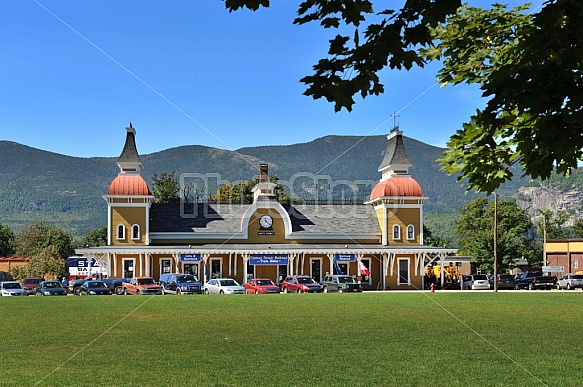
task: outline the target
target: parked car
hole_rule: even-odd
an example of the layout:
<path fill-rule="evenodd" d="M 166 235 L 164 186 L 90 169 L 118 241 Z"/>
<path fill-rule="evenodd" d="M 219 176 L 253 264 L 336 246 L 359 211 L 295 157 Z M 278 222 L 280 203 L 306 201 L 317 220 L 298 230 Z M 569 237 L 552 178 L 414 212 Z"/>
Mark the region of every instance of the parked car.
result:
<path fill-rule="evenodd" d="M 322 285 L 313 280 L 310 276 L 300 275 L 294 276 L 289 276 L 282 282 L 281 287 L 283 293 L 307 293 L 322 292 L 323 289 Z"/>
<path fill-rule="evenodd" d="M 244 285 L 247 293 L 254 294 L 275 294 L 280 293 L 280 288 L 270 279 L 266 279 L 262 278 L 260 279 L 251 279 L 247 282 Z"/>
<path fill-rule="evenodd" d="M 101 281 L 91 280 L 86 280 L 79 288 L 78 295 L 111 295 L 112 291 L 105 282 Z"/>
<path fill-rule="evenodd" d="M 130 282 L 131 278 L 103 278 L 107 276 L 105 276 L 100 273 L 94 273 L 91 277 L 87 277 L 80 279 L 73 280 L 69 281 L 68 287 L 68 291 L 76 295 L 79 295 L 79 287 L 87 280 L 93 280 L 102 281 L 111 289 L 112 293 L 119 295 L 123 295 L 123 283 Z"/>
<path fill-rule="evenodd" d="M 362 285 L 358 282 L 352 277 L 347 275 L 326 275 L 322 283 L 324 293 L 333 292 L 362 292 Z"/>
<path fill-rule="evenodd" d="M 203 294 L 203 286 L 194 275 L 190 274 L 172 273 L 168 273 L 160 275 L 159 283 L 162 287 L 163 293 L 182 294 Z"/>
<path fill-rule="evenodd" d="M 471 275 L 463 276 L 462 283 L 462 289 L 467 290 L 489 290 L 490 286 L 488 278 L 485 274 L 473 274 Z"/>
<path fill-rule="evenodd" d="M 50 281 L 42 281 L 37 288 L 36 295 L 41 296 L 52 296 L 67 295 L 67 292 L 65 288 L 63 288 L 60 282 L 55 280 Z"/>
<path fill-rule="evenodd" d="M 526 289 L 530 290 L 539 289 L 550 289 L 556 286 L 556 277 L 546 275 L 542 272 L 529 272 L 520 274 L 518 278 L 515 279 L 515 289 Z"/>
<path fill-rule="evenodd" d="M 0 292 L 1 296 L 28 296 L 28 293 L 24 290 L 19 282 L 15 281 L 2 281 L 4 282 L 0 282 Z"/>
<path fill-rule="evenodd" d="M 27 277 L 29 278 L 25 278 L 22 282 L 22 287 L 29 295 L 33 295 L 36 294 L 36 291 L 39 284 L 43 281 L 44 281 L 44 278 L 40 277 Z"/>
<path fill-rule="evenodd" d="M 513 275 L 507 274 L 497 274 L 497 289 L 501 290 L 508 289 L 514 289 L 515 287 L 515 280 Z M 494 289 L 494 277 L 492 274 L 488 279 L 490 285 L 490 289 Z"/>
<path fill-rule="evenodd" d="M 161 286 L 156 283 L 153 278 L 149 277 L 132 277 L 129 282 L 122 283 L 123 294 L 126 295 L 130 294 L 141 295 L 160 295 L 164 294 Z"/>
<path fill-rule="evenodd" d="M 583 275 L 577 274 L 565 274 L 562 278 L 558 280 L 556 285 L 557 289 L 562 289 L 573 290 L 577 288 L 583 288 Z"/>
<path fill-rule="evenodd" d="M 218 278 L 209 280 L 204 286 L 204 294 L 245 294 L 246 291 L 244 287 L 240 286 L 235 280 L 228 278 Z"/>

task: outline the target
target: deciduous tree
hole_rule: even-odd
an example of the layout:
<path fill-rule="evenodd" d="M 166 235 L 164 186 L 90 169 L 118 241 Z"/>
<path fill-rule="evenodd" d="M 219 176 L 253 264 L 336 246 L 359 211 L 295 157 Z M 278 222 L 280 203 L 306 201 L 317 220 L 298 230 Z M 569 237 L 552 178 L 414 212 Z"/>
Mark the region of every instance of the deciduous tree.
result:
<path fill-rule="evenodd" d="M 15 253 L 14 246 L 15 236 L 13 232 L 8 225 L 0 224 L 0 257 L 6 257 L 11 256 Z"/>
<path fill-rule="evenodd" d="M 469 188 L 490 193 L 512 177 L 512 165 L 518 163 L 526 175 L 547 179 L 553 170 L 566 175 L 583 159 L 583 96 L 580 91 L 583 80 L 581 65 L 583 61 L 583 2 L 572 0 L 548 0 L 540 7 L 530 12 L 525 7 L 509 10 L 498 4 L 489 10 L 472 7 L 459 8 L 462 1 L 438 0 L 405 1 L 401 9 L 374 9 L 372 0 L 305 0 L 300 4 L 295 24 L 318 22 L 325 28 L 334 28 L 341 32 L 330 43 L 329 55 L 314 65 L 314 74 L 301 79 L 307 86 L 306 94 L 316 99 L 324 98 L 333 103 L 335 110 L 352 109 L 355 94 L 365 97 L 386 92 L 378 73 L 385 68 L 398 69 L 422 66 L 428 61 L 441 60 L 444 66 L 437 76 L 440 83 L 477 83 L 487 99 L 486 107 L 479 109 L 448 141 L 448 151 L 439 159 L 447 172 L 459 174 L 460 180 L 467 179 Z M 224 0 L 230 11 L 245 7 L 253 10 L 269 6 L 269 0 Z"/>
<path fill-rule="evenodd" d="M 459 250 L 461 254 L 470 256 L 479 268 L 487 272 L 493 272 L 494 242 L 494 203 L 485 198 L 478 198 L 471 202 L 459 211 L 461 215 L 456 228 L 456 233 L 458 238 Z M 515 259 L 523 257 L 532 260 L 541 259 L 535 255 L 535 250 L 528 234 L 532 224 L 525 211 L 521 209 L 511 200 L 499 200 L 497 208 L 497 248 L 498 268 L 499 272 L 504 272 L 513 264 Z"/>
<path fill-rule="evenodd" d="M 43 253 L 43 250 L 50 248 L 54 252 L 61 258 L 65 258 L 73 254 L 74 250 L 73 236 L 56 226 L 39 222 L 25 227 L 17 234 L 15 241 L 15 252 L 17 256 L 30 257 Z"/>
<path fill-rule="evenodd" d="M 537 210 L 538 214 L 542 216 L 536 221 L 539 236 L 541 239 L 545 236 L 542 234 L 546 232 L 546 239 L 562 239 L 567 238 L 571 235 L 571 230 L 564 227 L 565 223 L 573 216 L 573 214 L 564 210 L 552 211 L 554 210 Z"/>
<path fill-rule="evenodd" d="M 107 225 L 101 227 L 93 229 L 82 237 L 78 244 L 82 247 L 93 247 L 106 246 L 108 241 L 108 229 Z"/>
<path fill-rule="evenodd" d="M 178 203 L 180 200 L 180 184 L 176 176 L 176 172 L 174 171 L 169 173 L 164 171 L 159 177 L 155 172 L 152 176 L 152 194 L 156 199 L 157 203 Z"/>

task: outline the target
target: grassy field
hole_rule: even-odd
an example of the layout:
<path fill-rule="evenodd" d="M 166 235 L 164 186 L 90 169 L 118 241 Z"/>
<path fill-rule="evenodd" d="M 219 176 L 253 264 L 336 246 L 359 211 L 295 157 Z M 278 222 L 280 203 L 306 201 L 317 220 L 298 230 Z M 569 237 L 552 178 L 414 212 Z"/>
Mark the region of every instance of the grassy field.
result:
<path fill-rule="evenodd" d="M 123 296 L 43 298 L 0 298 L 0 385 L 82 386 L 162 386 L 192 385 L 237 386 L 292 386 L 307 385 L 330 386 L 436 386 L 519 385 L 577 386 L 583 383 L 582 351 L 583 291 L 560 291 L 521 292 L 473 292 L 326 294 L 251 295 L 235 296 Z"/>

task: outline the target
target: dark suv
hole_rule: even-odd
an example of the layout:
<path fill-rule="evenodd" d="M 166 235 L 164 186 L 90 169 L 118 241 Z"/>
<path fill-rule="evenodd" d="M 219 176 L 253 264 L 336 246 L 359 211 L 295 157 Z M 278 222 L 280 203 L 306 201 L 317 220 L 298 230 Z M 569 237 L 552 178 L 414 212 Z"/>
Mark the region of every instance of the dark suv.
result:
<path fill-rule="evenodd" d="M 326 275 L 322 283 L 324 293 L 331 292 L 362 292 L 362 285 L 358 282 L 352 277 L 347 275 Z"/>
<path fill-rule="evenodd" d="M 497 274 L 498 281 L 497 282 L 497 289 L 514 289 L 515 287 L 515 279 L 513 275 L 507 274 Z M 489 281 L 490 289 L 494 289 L 494 277 L 495 276 L 491 275 L 488 280 Z"/>
<path fill-rule="evenodd" d="M 160 276 L 159 283 L 162 287 L 164 293 L 185 294 L 202 294 L 203 290 L 202 285 L 195 276 L 191 274 L 170 273 L 168 274 L 163 274 Z"/>

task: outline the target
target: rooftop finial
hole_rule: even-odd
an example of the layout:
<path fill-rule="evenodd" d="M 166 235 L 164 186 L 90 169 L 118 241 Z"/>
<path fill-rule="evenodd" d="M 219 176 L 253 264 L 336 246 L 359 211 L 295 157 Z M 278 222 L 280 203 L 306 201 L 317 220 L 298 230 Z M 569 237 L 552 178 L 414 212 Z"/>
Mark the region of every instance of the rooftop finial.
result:
<path fill-rule="evenodd" d="M 394 125 L 392 129 L 390 130 L 393 131 L 398 130 L 399 126 L 397 123 L 397 118 L 400 117 L 397 113 L 397 111 L 395 111 L 391 116 L 394 120 Z"/>

